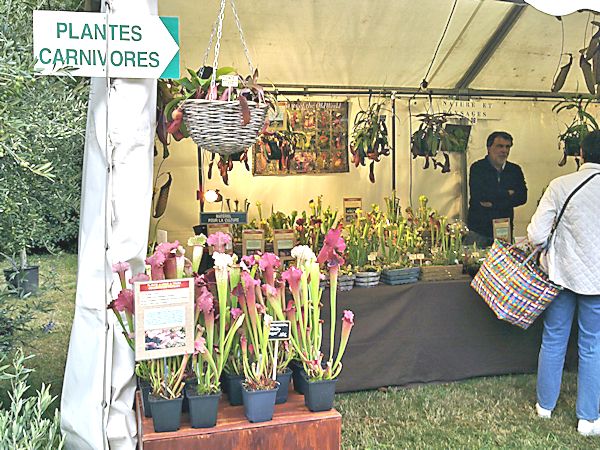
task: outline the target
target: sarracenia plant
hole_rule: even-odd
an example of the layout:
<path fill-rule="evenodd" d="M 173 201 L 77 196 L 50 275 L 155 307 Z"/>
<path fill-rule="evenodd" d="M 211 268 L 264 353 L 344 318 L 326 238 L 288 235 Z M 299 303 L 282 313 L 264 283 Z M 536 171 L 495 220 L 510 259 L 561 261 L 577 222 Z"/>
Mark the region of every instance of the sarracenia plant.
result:
<path fill-rule="evenodd" d="M 228 284 L 231 277 L 231 273 L 237 270 L 233 266 L 233 260 L 231 255 L 216 252 L 212 254 L 215 261 L 215 273 L 218 302 L 219 319 L 217 328 L 215 331 L 215 303 L 214 296 L 207 284 L 200 283 L 199 294 L 196 299 L 196 323 L 195 350 L 192 359 L 192 367 L 197 379 L 197 394 L 204 394 L 218 393 L 220 389 L 220 377 L 223 371 L 239 329 L 245 318 L 244 314 L 237 314 L 233 311 Z"/>
<path fill-rule="evenodd" d="M 282 274 L 282 278 L 287 282 L 293 298 L 286 309 L 286 315 L 292 324 L 292 337 L 291 342 L 302 361 L 305 370 L 310 380 L 334 379 L 338 376 L 342 368 L 341 360 L 347 344 L 354 317 L 352 311 L 344 311 L 341 340 L 338 349 L 337 355 L 334 359 L 334 341 L 337 313 L 337 278 L 340 266 L 344 261 L 341 255 L 345 248 L 345 244 L 341 236 L 341 229 L 337 228 L 329 231 L 325 237 L 323 247 L 317 259 L 328 267 L 330 279 L 330 348 L 328 360 L 324 361 L 324 356 L 321 351 L 322 337 L 322 326 L 320 318 L 320 309 L 321 291 L 319 287 L 320 271 L 319 262 L 315 261 L 315 255 L 310 250 L 297 247 L 293 249 L 292 254 L 297 259 L 296 263 L 297 267 L 292 267 Z"/>
<path fill-rule="evenodd" d="M 250 267 L 250 272 L 242 270 L 240 288 L 237 289 L 238 299 L 242 309 L 247 318 L 244 324 L 244 332 L 240 338 L 245 381 L 245 385 L 248 390 L 266 390 L 275 388 L 277 384 L 272 378 L 273 356 L 269 348 L 269 334 L 272 317 L 266 313 L 266 309 L 262 297 L 260 285 L 260 280 L 253 278 L 256 273 L 257 265 Z"/>
<path fill-rule="evenodd" d="M 135 332 L 134 315 L 134 292 L 131 288 L 127 288 L 126 279 L 126 274 L 130 269 L 129 263 L 125 262 L 118 262 L 112 266 L 113 273 L 118 274 L 121 290 L 117 297 L 108 305 L 108 309 L 112 310 L 121 328 L 123 335 L 132 351 L 135 351 L 134 332 Z M 149 361 L 141 361 L 136 364 L 135 372 L 139 379 L 149 380 L 150 376 Z M 131 287 L 136 282 L 148 281 L 150 277 L 142 272 L 133 276 L 128 282 Z"/>
<path fill-rule="evenodd" d="M 173 399 L 181 396 L 184 385 L 185 372 L 190 354 L 147 360 L 147 366 L 138 366 L 139 372 L 148 374 L 153 396 L 167 399 Z M 166 242 L 158 245 L 153 255 L 146 259 L 146 264 L 151 266 L 151 280 L 158 280 L 188 277 L 192 276 L 192 263 L 184 257 L 185 251 L 178 241 L 172 243 Z"/>

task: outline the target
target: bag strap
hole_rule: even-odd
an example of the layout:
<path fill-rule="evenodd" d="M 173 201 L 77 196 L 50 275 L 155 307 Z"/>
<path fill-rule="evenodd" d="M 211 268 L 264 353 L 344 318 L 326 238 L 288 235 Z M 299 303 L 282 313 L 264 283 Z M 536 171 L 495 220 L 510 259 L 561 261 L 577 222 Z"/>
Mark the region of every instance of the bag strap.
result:
<path fill-rule="evenodd" d="M 555 232 L 564 213 L 569 202 L 574 195 L 593 178 L 598 175 L 600 175 L 600 172 L 596 172 L 587 178 L 580 184 L 570 193 L 562 207 L 560 212 L 551 229 L 547 242 L 549 245 Z"/>

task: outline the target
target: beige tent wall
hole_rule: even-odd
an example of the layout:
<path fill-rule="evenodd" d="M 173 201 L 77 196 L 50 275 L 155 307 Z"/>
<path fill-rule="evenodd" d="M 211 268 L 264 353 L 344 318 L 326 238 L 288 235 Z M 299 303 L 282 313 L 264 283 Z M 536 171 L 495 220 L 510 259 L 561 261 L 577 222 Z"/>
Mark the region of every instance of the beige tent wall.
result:
<path fill-rule="evenodd" d="M 260 80 L 264 85 L 277 84 L 348 86 L 396 86 L 417 87 L 426 71 L 453 4 L 452 0 L 342 1 L 283 0 L 278 2 L 266 0 L 238 0 L 237 7 L 253 62 L 260 70 Z M 563 169 L 556 166 L 560 156 L 556 137 L 569 119 L 567 113 L 557 117 L 551 110 L 554 101 L 505 99 L 472 99 L 468 102 L 434 98 L 433 107 L 435 111 L 451 108 L 479 118 L 471 132 L 467 164 L 485 156 L 485 139 L 492 130 L 507 130 L 516 140 L 510 159 L 523 167 L 530 194 L 528 203 L 516 210 L 516 236 L 522 235 L 543 189 L 551 178 L 576 169 L 572 159 Z M 212 180 L 206 182 L 206 188 L 219 189 L 224 197 L 252 202 L 251 217 L 256 215 L 255 202 L 261 201 L 265 212 L 275 209 L 288 212 L 307 208 L 308 201 L 322 194 L 325 203 L 341 209 L 343 196 L 362 196 L 365 207 L 374 202 L 381 204 L 391 190 L 391 157 L 376 164 L 376 185 L 368 181 L 368 167 L 351 168 L 348 174 L 274 177 L 254 177 L 238 163 L 230 175 L 230 186 L 224 186 L 215 167 Z M 471 86 L 479 89 L 528 90 L 548 91 L 561 51 L 561 23 L 554 18 L 529 7 Z M 512 6 L 506 2 L 471 0 L 459 0 L 456 11 L 429 77 L 431 88 L 453 88 Z M 430 204 L 451 217 L 461 216 L 461 183 L 465 183 L 459 157 L 453 160 L 451 174 L 422 169 L 422 158 L 410 162 L 408 96 L 397 99 L 396 145 L 397 157 L 397 189 L 404 207 L 409 204 L 408 194 L 411 190 L 413 203 L 421 193 L 430 197 Z M 171 146 L 172 155 L 161 168 L 173 174 L 171 198 L 159 227 L 169 231 L 169 239 L 187 239 L 198 222 L 198 202 L 195 197 L 198 186 L 196 147 L 189 139 Z M 181 67 L 200 67 L 219 4 L 217 0 L 195 4 L 178 0 L 159 0 L 160 15 L 180 16 Z M 235 66 L 244 74 L 248 70 L 231 11 L 227 4 L 219 65 Z M 577 53 L 586 30 L 588 39 L 593 28 L 585 24 L 594 18 L 585 12 L 562 17 L 565 34 L 564 51 Z M 306 100 L 350 101 L 350 125 L 360 104 L 367 105 L 367 97 L 306 97 Z M 575 63 L 564 87 L 565 92 L 581 91 L 583 84 L 581 73 Z M 422 112 L 430 106 L 425 98 L 413 99 L 412 114 Z"/>
<path fill-rule="evenodd" d="M 573 158 L 562 168 L 556 164 L 562 156 L 557 147 L 557 136 L 570 117 L 565 112 L 558 116 L 551 111 L 553 101 L 494 99 L 473 99 L 467 103 L 448 99 L 433 99 L 434 109 L 440 110 L 449 103 L 466 113 L 481 109 L 481 105 L 485 102 L 489 119 L 478 119 L 473 125 L 469 141 L 467 160 L 468 165 L 486 155 L 485 139 L 493 130 L 506 130 L 514 136 L 514 146 L 509 159 L 523 168 L 529 191 L 529 199 L 526 205 L 516 209 L 515 232 L 517 236 L 524 235 L 526 226 L 545 187 L 552 178 L 577 169 Z M 286 212 L 307 209 L 309 200 L 322 195 L 325 204 L 341 210 L 344 196 L 361 196 L 365 206 L 375 203 L 383 204 L 383 198 L 391 193 L 391 156 L 376 164 L 376 184 L 371 184 L 368 179 L 368 167 L 351 168 L 348 174 L 253 177 L 240 163 L 236 163 L 228 186 L 224 185 L 215 166 L 212 179 L 206 181 L 206 189 L 219 189 L 225 198 L 238 199 L 241 205 L 247 198 L 252 204 L 250 216 L 257 217 L 256 201 L 262 203 L 264 213 L 272 208 Z M 432 206 L 453 218 L 461 217 L 461 184 L 463 180 L 460 158 L 452 158 L 452 173 L 442 174 L 439 170 L 423 169 L 423 158 L 412 160 L 409 154 L 409 131 L 408 98 L 402 97 L 397 100 L 396 150 L 397 190 L 403 206 L 408 206 L 412 170 L 412 200 L 416 203 L 420 194 L 427 195 Z M 195 197 L 198 186 L 196 148 L 191 139 L 172 145 L 172 155 L 164 164 L 162 170 L 170 171 L 174 177 L 171 194 L 166 213 L 159 227 L 169 231 L 169 239 L 186 239 L 191 234 L 192 226 L 197 224 L 199 207 Z M 335 101 L 348 100 L 350 104 L 350 124 L 358 110 L 359 98 L 337 97 L 310 97 L 310 99 Z M 422 99 L 414 99 L 411 109 L 413 115 L 423 110 L 426 102 Z M 207 211 L 220 208 L 221 204 L 208 205 Z M 359 104 L 366 105 L 369 100 L 361 96 Z M 598 108 L 594 105 L 591 111 L 598 116 Z M 413 131 L 419 123 L 413 119 Z"/>

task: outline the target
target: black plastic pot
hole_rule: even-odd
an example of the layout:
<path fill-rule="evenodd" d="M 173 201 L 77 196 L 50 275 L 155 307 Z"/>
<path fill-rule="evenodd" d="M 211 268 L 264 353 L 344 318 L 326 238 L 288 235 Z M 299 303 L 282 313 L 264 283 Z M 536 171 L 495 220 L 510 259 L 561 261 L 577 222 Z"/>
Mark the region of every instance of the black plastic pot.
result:
<path fill-rule="evenodd" d="M 198 395 L 196 386 L 186 386 L 186 396 L 188 400 L 190 424 L 192 428 L 206 428 L 215 427 L 217 420 L 218 406 L 221 393 L 204 395 Z"/>
<path fill-rule="evenodd" d="M 311 412 L 315 412 L 332 410 L 333 406 L 337 379 L 330 380 L 326 380 L 314 381 L 306 380 L 306 389 L 304 394 L 305 404 Z"/>
<path fill-rule="evenodd" d="M 164 399 L 150 394 L 148 399 L 151 407 L 154 428 L 155 432 L 165 432 L 176 431 L 180 428 L 183 397 L 181 397 L 174 399 Z"/>
<path fill-rule="evenodd" d="M 13 268 L 8 269 L 4 269 L 4 274 L 6 281 L 10 286 L 19 291 L 23 295 L 30 294 L 34 294 L 38 291 L 39 285 L 39 266 L 30 266 L 28 267 L 17 270 Z"/>
<path fill-rule="evenodd" d="M 276 377 L 276 381 L 279 383 L 279 387 L 277 391 L 276 399 L 275 404 L 281 404 L 286 402 L 288 397 L 288 393 L 290 381 L 292 376 L 292 371 L 287 367 L 283 373 L 277 373 Z"/>
<path fill-rule="evenodd" d="M 194 375 L 193 377 L 189 378 L 186 379 L 184 385 L 184 394 L 182 406 L 182 412 L 186 414 L 189 410 L 189 404 L 187 394 L 187 388 L 192 386 L 195 390 L 197 387 L 197 379 Z"/>
<path fill-rule="evenodd" d="M 146 417 L 152 417 L 151 408 L 148 399 L 151 389 L 150 383 L 146 380 L 138 378 L 138 386 L 141 392 L 142 396 L 142 403 L 144 415 Z"/>
<path fill-rule="evenodd" d="M 289 368 L 292 370 L 292 374 L 293 386 L 295 391 L 300 394 L 304 394 L 304 389 L 306 385 L 305 374 L 302 363 L 298 361 L 294 360 L 289 364 Z"/>
<path fill-rule="evenodd" d="M 278 387 L 270 390 L 262 390 L 248 391 L 246 388 L 242 387 L 244 410 L 246 417 L 251 423 L 263 422 L 272 420 Z"/>
<path fill-rule="evenodd" d="M 245 379 L 244 375 L 230 374 L 225 374 L 224 380 L 225 392 L 227 392 L 229 403 L 233 406 L 238 406 L 243 404 L 242 391 L 242 383 Z"/>

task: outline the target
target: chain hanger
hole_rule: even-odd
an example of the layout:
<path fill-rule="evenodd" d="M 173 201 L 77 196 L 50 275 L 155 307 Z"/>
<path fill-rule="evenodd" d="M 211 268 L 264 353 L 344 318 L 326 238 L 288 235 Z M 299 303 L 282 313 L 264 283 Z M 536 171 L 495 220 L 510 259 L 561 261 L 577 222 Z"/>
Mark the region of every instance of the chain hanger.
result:
<path fill-rule="evenodd" d="M 202 69 L 202 73 L 206 64 L 210 51 L 212 47 L 216 30 L 216 41 L 214 49 L 213 69 L 211 79 L 211 87 L 216 86 L 216 73 L 218 66 L 218 62 L 220 50 L 220 45 L 222 36 L 223 22 L 227 0 L 220 0 L 220 6 L 219 13 L 213 27 L 207 48 L 204 55 Z M 250 57 L 247 45 L 245 40 L 244 35 L 236 8 L 234 0 L 230 0 L 230 4 L 234 15 L 235 21 L 248 65 L 250 72 L 251 77 L 255 70 Z"/>

